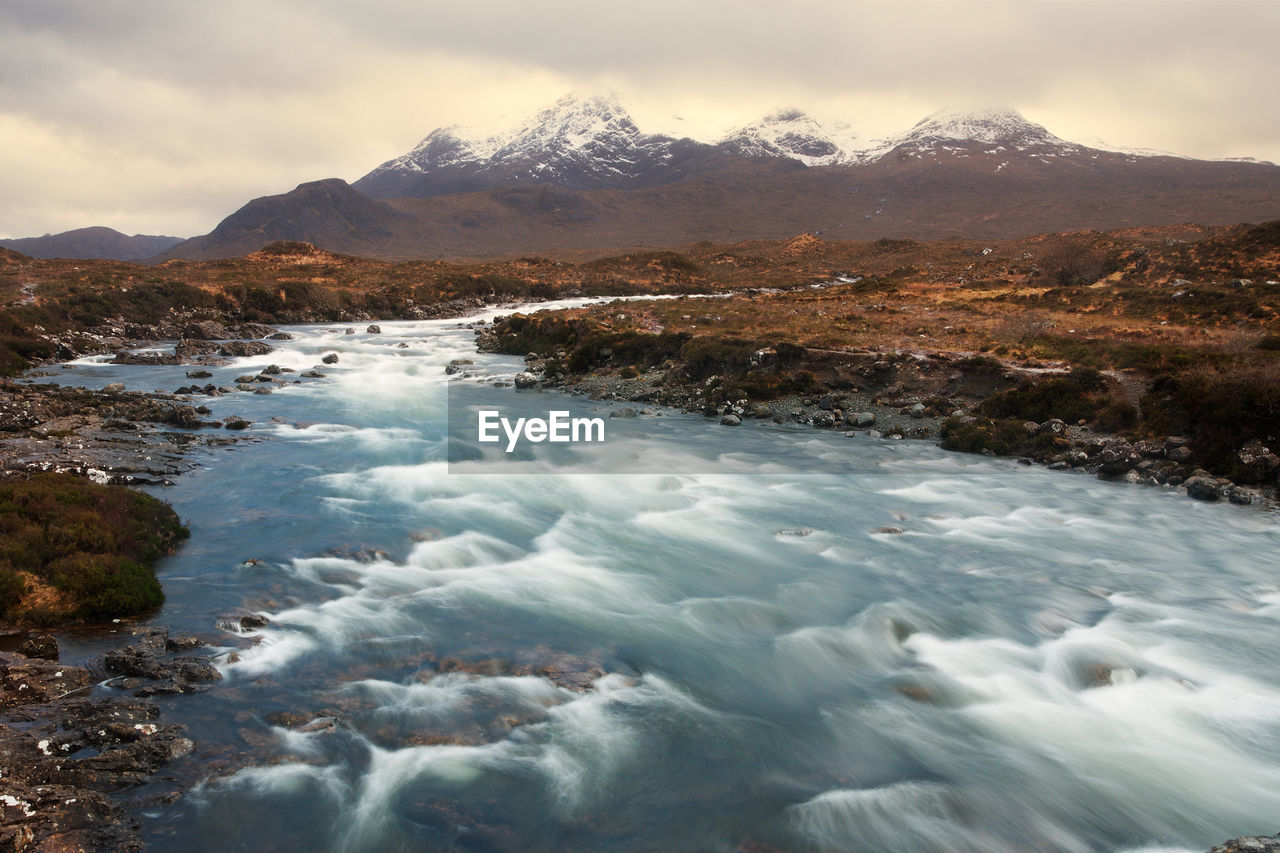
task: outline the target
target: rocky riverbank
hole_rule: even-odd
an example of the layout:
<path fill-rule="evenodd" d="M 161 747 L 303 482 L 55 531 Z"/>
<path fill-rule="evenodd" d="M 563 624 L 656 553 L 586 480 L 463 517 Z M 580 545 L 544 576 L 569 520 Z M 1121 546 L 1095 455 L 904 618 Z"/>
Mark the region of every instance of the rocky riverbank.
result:
<path fill-rule="evenodd" d="M 812 350 L 801 347 L 763 347 L 741 358 L 722 345 L 714 358 L 697 364 L 691 354 L 704 358 L 709 346 L 691 350 L 687 342 L 647 370 L 613 360 L 610 346 L 599 347 L 591 359 L 581 353 L 592 345 L 571 337 L 566 345 L 542 346 L 526 355 L 526 371 L 516 377 L 516 388 L 546 387 L 600 399 L 661 405 L 703 414 L 731 427 L 751 418 L 800 423 L 840 432 L 848 438 L 933 439 L 946 449 L 1012 457 L 1058 470 L 1081 470 L 1103 479 L 1181 490 L 1194 499 L 1276 508 L 1280 476 L 1280 457 L 1256 438 L 1242 443 L 1230 461 L 1235 479 L 1210 471 L 1191 436 L 1142 433 L 1116 427 L 1137 425 L 1138 407 L 1151 391 L 1136 374 L 1071 368 L 1066 365 L 1029 365 L 970 353 Z M 512 340 L 524 344 L 523 318 L 517 317 L 513 337 L 511 318 L 501 318 L 492 326 L 477 326 L 478 347 L 484 351 L 512 352 Z M 805 393 L 774 393 L 795 387 L 809 388 Z M 651 345 L 623 342 L 637 351 Z M 754 400 L 750 391 L 766 392 Z M 588 370 L 568 368 L 576 362 Z"/>
<path fill-rule="evenodd" d="M 204 641 L 192 636 L 169 636 L 166 629 L 146 628 L 134 636 L 134 642 L 81 666 L 58 663 L 58 643 L 50 636 L 29 637 L 18 652 L 0 652 L 0 851 L 141 850 L 133 819 L 116 798 L 119 793 L 151 782 L 160 769 L 191 754 L 195 746 L 182 727 L 163 723 L 160 707 L 145 696 L 203 691 L 222 676 L 199 651 Z M 157 795 L 156 802 L 173 802 L 182 792 L 173 790 Z"/>

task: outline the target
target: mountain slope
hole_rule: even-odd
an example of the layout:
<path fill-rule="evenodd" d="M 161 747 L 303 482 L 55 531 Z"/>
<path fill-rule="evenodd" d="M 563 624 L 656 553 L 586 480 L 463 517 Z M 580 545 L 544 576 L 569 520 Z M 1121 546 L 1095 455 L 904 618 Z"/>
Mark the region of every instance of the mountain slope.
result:
<path fill-rule="evenodd" d="M 153 235 L 127 235 L 110 228 L 98 226 L 82 228 L 40 237 L 9 239 L 0 239 L 0 247 L 7 248 L 35 258 L 47 258 L 135 260 L 150 258 L 183 241 L 180 237 Z"/>
<path fill-rule="evenodd" d="M 392 244 L 409 217 L 352 189 L 344 180 L 334 178 L 301 184 L 291 192 L 254 199 L 225 219 L 210 234 L 188 240 L 162 253 L 161 258 L 209 259 L 244 255 L 275 241 L 303 241 L 336 252 L 375 255 L 381 254 Z"/>

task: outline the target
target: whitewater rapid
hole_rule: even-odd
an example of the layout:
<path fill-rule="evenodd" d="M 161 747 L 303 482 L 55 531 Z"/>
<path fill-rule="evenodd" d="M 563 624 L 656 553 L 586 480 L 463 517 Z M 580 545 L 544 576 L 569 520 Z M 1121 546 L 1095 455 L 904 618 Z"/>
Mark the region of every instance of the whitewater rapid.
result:
<path fill-rule="evenodd" d="M 652 409 L 622 426 L 607 452 L 642 459 L 641 473 L 609 475 L 593 455 L 540 452 L 479 472 L 447 460 L 448 410 L 476 399 L 526 412 L 553 406 L 604 418 L 617 404 L 491 385 L 521 370 L 521 359 L 474 353 L 473 332 L 454 321 L 381 323 L 382 334 L 344 334 L 345 326 L 298 327 L 273 353 L 215 369 L 217 384 L 271 363 L 303 372 L 337 351 L 324 379 L 207 401 L 215 417 L 237 414 L 254 422 L 248 442 L 214 453 L 162 494 L 192 526 L 191 543 L 159 566 L 169 603 L 154 621 L 215 638 L 225 682 L 207 694 L 173 701 L 164 713 L 188 724 L 200 749 L 178 772 L 197 786 L 175 805 L 145 810 L 144 837 L 155 849 L 478 850 L 1110 851 L 1202 850 L 1233 835 L 1274 832 L 1280 812 L 1280 589 L 1275 572 L 1280 526 L 1264 512 L 1192 502 L 1169 493 L 942 451 L 926 443 L 878 440 L 762 423 L 729 428 L 696 416 Z M 76 381 L 147 388 L 183 385 L 181 369 L 118 366 L 79 362 Z M 215 615 L 238 606 L 267 614 L 271 624 L 248 637 L 216 634 Z M 474 360 L 469 378 L 445 376 L 444 365 L 460 357 Z"/>

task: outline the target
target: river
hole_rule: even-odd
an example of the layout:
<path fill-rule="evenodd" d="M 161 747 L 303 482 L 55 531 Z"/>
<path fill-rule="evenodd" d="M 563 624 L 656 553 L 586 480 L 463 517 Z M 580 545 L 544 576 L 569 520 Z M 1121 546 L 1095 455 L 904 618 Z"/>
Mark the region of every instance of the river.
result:
<path fill-rule="evenodd" d="M 1194 502 L 1174 493 L 943 451 L 926 442 L 891 441 L 753 421 L 734 427 L 669 410 L 606 420 L 608 458 L 631 460 L 626 473 L 613 473 L 593 448 L 538 446 L 475 467 L 447 461 L 447 414 L 463 405 L 605 417 L 620 404 L 491 385 L 521 369 L 520 358 L 474 353 L 473 333 L 452 321 L 381 323 L 382 334 L 345 335 L 339 326 L 298 327 L 272 354 L 213 369 L 218 385 L 271 363 L 302 371 L 339 352 L 325 379 L 207 401 L 216 418 L 234 413 L 254 422 L 243 443 L 202 454 L 200 468 L 153 492 L 172 503 L 193 531 L 187 546 L 158 565 L 168 602 L 151 621 L 212 639 L 225 680 L 203 695 L 163 698 L 165 721 L 187 724 L 198 750 L 134 797 L 138 804 L 169 788 L 194 786 L 173 804 L 140 806 L 143 839 L 155 850 L 758 851 L 1199 851 L 1234 835 L 1275 832 L 1280 821 L 1280 524 L 1265 512 Z M 86 358 L 63 381 L 153 390 L 188 384 L 183 368 L 116 366 Z M 269 615 L 270 625 L 245 637 L 216 630 L 215 619 L 239 606 Z M 465 356 L 485 378 L 446 377 L 444 364 Z M 87 655 L 101 639 L 72 640 L 71 654 Z"/>

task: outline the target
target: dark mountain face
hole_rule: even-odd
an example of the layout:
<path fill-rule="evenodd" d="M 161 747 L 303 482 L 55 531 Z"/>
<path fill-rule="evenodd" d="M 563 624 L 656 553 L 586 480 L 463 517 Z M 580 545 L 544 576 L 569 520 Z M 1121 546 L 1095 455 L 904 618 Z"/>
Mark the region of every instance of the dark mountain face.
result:
<path fill-rule="evenodd" d="M 0 240 L 0 247 L 7 248 L 35 258 L 138 260 L 150 258 L 182 242 L 184 238 L 167 236 L 137 235 L 129 236 L 108 227 L 88 227 L 41 237 Z"/>
<path fill-rule="evenodd" d="M 252 200 L 219 224 L 210 234 L 186 241 L 164 253 L 164 257 L 203 259 L 235 256 L 249 253 L 269 243 L 280 241 L 303 241 L 337 252 L 377 254 L 396 237 L 397 229 L 408 217 L 385 204 L 371 199 L 353 189 L 342 179 L 326 179 L 300 185 L 291 192 Z"/>

